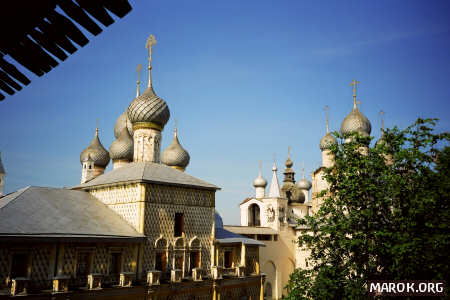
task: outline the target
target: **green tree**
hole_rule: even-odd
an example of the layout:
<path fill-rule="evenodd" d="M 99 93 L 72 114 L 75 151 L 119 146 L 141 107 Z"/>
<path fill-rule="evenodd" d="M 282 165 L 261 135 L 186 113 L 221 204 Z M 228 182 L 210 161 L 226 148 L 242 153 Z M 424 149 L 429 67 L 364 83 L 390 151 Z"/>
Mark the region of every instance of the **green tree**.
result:
<path fill-rule="evenodd" d="M 414 124 L 404 130 L 396 128 L 385 130 L 381 141 L 369 148 L 371 138 L 358 135 L 344 136 L 334 133 L 340 140 L 349 139 L 350 141 L 329 147 L 335 157 L 335 165 L 323 171 L 330 188 L 320 194 L 324 199 L 320 209 L 315 215 L 299 220 L 299 225 L 305 225 L 310 229 L 301 234 L 298 240 L 299 246 L 309 248 L 311 252 L 310 261 L 314 268 L 308 270 L 297 269 L 290 277 L 287 299 L 356 299 L 367 298 L 366 285 L 368 280 L 445 280 L 450 284 L 450 160 L 449 133 L 437 134 L 434 130 L 436 119 L 418 119 Z M 360 150 L 367 146 L 365 154 Z"/>

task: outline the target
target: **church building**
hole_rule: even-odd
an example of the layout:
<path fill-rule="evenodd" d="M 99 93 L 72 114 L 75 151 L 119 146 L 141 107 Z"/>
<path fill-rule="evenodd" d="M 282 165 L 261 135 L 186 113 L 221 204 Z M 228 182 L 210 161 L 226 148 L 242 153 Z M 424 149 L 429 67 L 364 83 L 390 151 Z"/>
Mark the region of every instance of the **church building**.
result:
<path fill-rule="evenodd" d="M 215 210 L 215 193 L 220 187 L 189 175 L 185 172 L 190 160 L 189 154 L 181 145 L 176 128 L 170 146 L 161 153 L 162 132 L 170 117 L 169 105 L 153 90 L 151 75 L 152 48 L 157 42 L 151 34 L 146 44 L 149 54 L 149 76 L 146 90 L 140 94 L 139 79 L 136 97 L 118 118 L 114 127 L 115 139 L 108 150 L 101 144 L 98 127 L 91 142 L 80 154 L 81 183 L 71 188 L 27 187 L 7 195 L 1 196 L 6 173 L 0 159 L 0 299 L 20 296 L 24 299 L 209 299 L 263 299 L 264 276 L 259 265 L 259 252 L 264 243 L 229 231 L 222 223 L 221 217 Z M 111 159 L 114 170 L 104 172 Z"/>
<path fill-rule="evenodd" d="M 302 171 L 302 178 L 296 181 L 293 167 L 294 163 L 291 159 L 289 150 L 283 173 L 283 182 L 280 189 L 277 173 L 277 167 L 274 162 L 272 169 L 272 177 L 268 194 L 266 194 L 267 181 L 261 176 L 261 169 L 253 184 L 255 191 L 255 195 L 245 199 L 240 205 L 240 226 L 223 226 L 228 230 L 262 242 L 267 246 L 260 249 L 260 256 L 261 270 L 266 276 L 264 291 L 264 299 L 278 299 L 287 294 L 285 287 L 288 282 L 290 274 L 297 268 L 311 268 L 308 261 L 309 253 L 308 249 L 300 248 L 296 242 L 300 233 L 309 229 L 298 225 L 297 219 L 312 215 L 317 212 L 320 207 L 323 197 L 319 197 L 322 190 L 328 190 L 328 184 L 324 176 L 324 170 L 333 166 L 335 158 L 329 149 L 331 145 L 337 144 L 337 139 L 329 132 L 328 119 L 328 107 L 326 107 L 327 112 L 326 123 L 326 134 L 320 139 L 319 148 L 321 150 L 322 164 L 311 174 L 312 182 L 305 178 L 304 167 Z M 341 124 L 340 133 L 345 134 L 356 132 L 364 136 L 369 136 L 371 132 L 371 122 L 358 110 L 356 98 L 356 85 L 360 82 L 352 81 L 353 89 L 353 109 L 344 119 Z"/>

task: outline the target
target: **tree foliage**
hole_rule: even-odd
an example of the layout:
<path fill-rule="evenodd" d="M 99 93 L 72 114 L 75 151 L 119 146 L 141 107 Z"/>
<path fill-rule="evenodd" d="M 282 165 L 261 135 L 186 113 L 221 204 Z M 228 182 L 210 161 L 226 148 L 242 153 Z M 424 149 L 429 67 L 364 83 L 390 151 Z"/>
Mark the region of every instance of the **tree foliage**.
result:
<path fill-rule="evenodd" d="M 450 209 L 450 160 L 449 133 L 437 134 L 434 130 L 436 119 L 418 119 L 414 124 L 404 130 L 393 128 L 384 131 L 383 142 L 367 148 L 365 154 L 360 150 L 370 143 L 371 138 L 358 135 L 344 136 L 334 133 L 341 140 L 350 140 L 329 148 L 335 156 L 335 166 L 323 170 L 330 189 L 321 193 L 324 198 L 321 207 L 315 215 L 299 220 L 299 225 L 305 225 L 310 229 L 300 234 L 298 245 L 311 250 L 310 263 L 313 267 L 307 270 L 298 269 L 291 274 L 288 286 L 288 299 L 354 299 L 367 298 L 366 285 L 368 280 L 445 280 L 450 284 Z"/>

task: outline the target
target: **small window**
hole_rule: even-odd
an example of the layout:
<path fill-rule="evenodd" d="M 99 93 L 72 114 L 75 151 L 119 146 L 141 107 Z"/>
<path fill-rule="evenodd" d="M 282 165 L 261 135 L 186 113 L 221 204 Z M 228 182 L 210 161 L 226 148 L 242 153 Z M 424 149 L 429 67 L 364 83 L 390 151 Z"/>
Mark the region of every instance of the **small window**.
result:
<path fill-rule="evenodd" d="M 28 273 L 28 258 L 29 258 L 28 254 L 22 253 L 18 253 L 14 254 L 12 259 L 11 274 L 11 278 L 26 277 L 27 277 Z"/>
<path fill-rule="evenodd" d="M 167 259 L 166 252 L 157 252 L 156 255 L 155 269 L 161 271 L 161 272 L 165 272 L 167 267 Z"/>
<path fill-rule="evenodd" d="M 109 273 L 112 275 L 117 275 L 121 273 L 121 269 L 122 257 L 121 253 L 111 253 L 110 268 Z"/>
<path fill-rule="evenodd" d="M 273 237 L 273 241 L 278 241 L 278 235 L 274 235 Z"/>
<path fill-rule="evenodd" d="M 174 237 L 179 237 L 183 235 L 184 231 L 184 214 L 182 213 L 175 213 L 174 233 Z"/>
<path fill-rule="evenodd" d="M 232 266 L 233 252 L 231 251 L 225 251 L 224 254 L 224 267 L 227 268 L 231 268 Z"/>

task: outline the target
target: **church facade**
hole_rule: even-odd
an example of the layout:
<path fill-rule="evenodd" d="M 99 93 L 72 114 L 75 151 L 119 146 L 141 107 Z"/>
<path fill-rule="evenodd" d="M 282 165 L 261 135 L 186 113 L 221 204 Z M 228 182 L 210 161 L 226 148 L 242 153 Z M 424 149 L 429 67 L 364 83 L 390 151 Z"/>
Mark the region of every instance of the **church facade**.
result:
<path fill-rule="evenodd" d="M 320 207 L 323 196 L 320 196 L 321 192 L 328 189 L 328 183 L 324 177 L 324 170 L 333 166 L 335 158 L 329 149 L 331 145 L 337 144 L 336 138 L 329 132 L 327 115 L 326 133 L 321 139 L 319 145 L 322 157 L 322 164 L 311 173 L 312 182 L 306 179 L 303 171 L 302 178 L 296 181 L 292 161 L 289 153 L 285 165 L 283 182 L 280 189 L 277 173 L 277 167 L 275 163 L 272 168 L 272 177 L 268 194 L 266 194 L 267 181 L 261 175 L 261 170 L 253 183 L 255 190 L 255 195 L 244 200 L 240 205 L 240 226 L 224 226 L 228 230 L 263 242 L 267 246 L 260 250 L 261 271 L 266 275 L 264 290 L 264 299 L 279 299 L 288 292 L 285 288 L 288 282 L 290 274 L 297 268 L 305 269 L 311 267 L 308 261 L 309 253 L 308 249 L 300 248 L 296 242 L 300 233 L 305 232 L 308 228 L 298 225 L 297 220 L 306 216 L 310 216 L 317 212 Z M 371 129 L 371 122 L 358 110 L 356 98 L 356 86 L 359 82 L 353 81 L 353 109 L 344 119 L 341 124 L 340 133 L 345 134 L 356 132 L 364 136 L 370 135 Z"/>
<path fill-rule="evenodd" d="M 149 78 L 146 90 L 141 95 L 138 82 L 137 96 L 119 117 L 114 128 L 115 140 L 107 151 L 101 144 L 97 127 L 93 140 L 80 154 L 81 184 L 68 189 L 40 187 L 28 187 L 0 197 L 0 298 L 22 296 L 27 299 L 210 299 L 262 299 L 264 279 L 259 263 L 259 248 L 266 246 L 262 242 L 234 233 L 224 228 L 220 215 L 215 210 L 215 193 L 219 187 L 184 173 L 189 163 L 189 153 L 181 146 L 176 129 L 170 146 L 161 153 L 162 132 L 171 115 L 167 103 L 154 92 L 151 77 L 152 48 L 156 42 L 151 35 L 146 46 L 149 51 Z M 0 162 L 0 187 L 3 187 L 6 172 Z M 105 173 L 105 168 L 112 159 L 113 170 Z"/>

